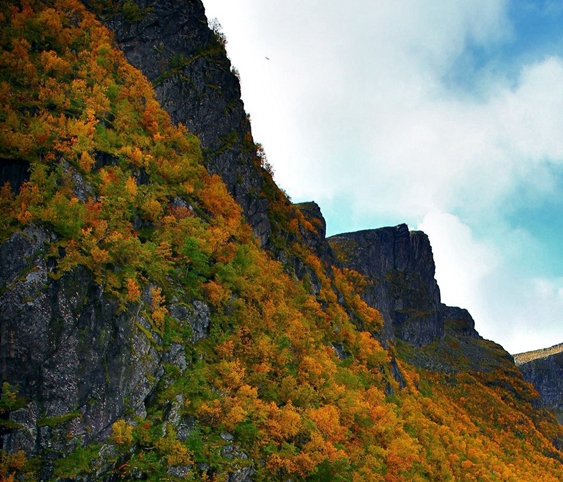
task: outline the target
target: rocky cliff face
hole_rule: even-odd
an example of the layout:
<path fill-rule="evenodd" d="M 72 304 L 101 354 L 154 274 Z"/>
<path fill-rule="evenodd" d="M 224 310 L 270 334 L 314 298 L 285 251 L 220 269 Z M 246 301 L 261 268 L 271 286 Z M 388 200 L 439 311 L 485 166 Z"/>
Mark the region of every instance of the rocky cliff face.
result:
<path fill-rule="evenodd" d="M 475 327 L 475 323 L 469 312 L 465 309 L 457 307 L 452 307 L 442 304 L 441 303 L 440 310 L 445 320 L 447 320 L 447 325 L 451 327 L 453 331 L 462 336 L 477 339 L 481 338 Z"/>
<path fill-rule="evenodd" d="M 239 82 L 225 53 L 223 36 L 209 28 L 201 0 L 136 0 L 134 11 L 102 12 L 100 19 L 114 32 L 116 41 L 130 63 L 140 70 L 153 84 L 157 98 L 175 123 L 182 123 L 200 139 L 208 172 L 219 174 L 233 196 L 243 209 L 248 222 L 263 245 L 267 243 L 271 230 L 268 214 L 268 201 L 261 195 L 265 173 L 261 166 L 261 159 L 252 138 L 250 123 L 241 99 Z M 84 2 L 92 7 L 97 2 Z"/>
<path fill-rule="evenodd" d="M 162 0 L 158 2 L 136 0 L 134 14 L 120 11 L 116 14 L 97 10 L 103 22 L 114 32 L 116 40 L 130 62 L 142 71 L 153 84 L 157 97 L 174 121 L 183 123 L 200 138 L 208 171 L 219 174 L 242 208 L 249 223 L 263 246 L 268 246 L 272 230 L 271 215 L 268 201 L 263 194 L 267 177 L 253 141 L 249 122 L 240 97 L 240 84 L 224 51 L 224 37 L 209 28 L 202 3 L 198 0 Z M 344 258 L 351 254 L 342 264 L 366 275 L 373 283 L 363 295 L 366 301 L 381 312 L 385 322 L 382 339 L 392 340 L 394 336 L 418 346 L 426 345 L 444 335 L 444 319 L 454 315 L 440 301 L 439 289 L 434 278 L 434 265 L 428 238 L 422 233 L 409 233 L 405 225 L 356 233 L 342 234 L 325 241 L 326 225 L 316 203 L 304 203 L 297 206 L 307 219 L 317 222 L 318 231 L 314 232 L 301 228 L 302 240 L 329 266 L 335 263 L 333 248 L 345 246 Z M 318 293 L 320 285 L 314 274 L 300 259 L 290 256 L 293 269 L 300 278 L 307 275 L 312 279 L 313 287 Z M 478 337 L 470 322 L 467 333 Z M 287 260 L 286 255 L 278 250 L 279 258 Z M 84 2 L 93 8 L 94 2 Z M 276 225 L 277 231 L 284 228 Z"/>
<path fill-rule="evenodd" d="M 146 416 L 146 402 L 164 374 L 164 363 L 174 364 L 183 372 L 186 362 L 182 345 L 175 343 L 164 347 L 161 335 L 155 332 L 145 313 L 150 311 L 151 299 L 150 288 L 146 289 L 140 303 L 130 305 L 125 311 L 113 297 L 104 293 L 102 287 L 86 269 L 78 268 L 56 280 L 51 277 L 52 268 L 44 255 L 49 243 L 54 241 L 54 235 L 34 226 L 16 234 L 0 246 L 0 372 L 2 380 L 18 388 L 18 395 L 31 402 L 26 406 L 10 412 L 11 429 L 1 431 L 0 448 L 9 451 L 25 450 L 28 454 L 54 460 L 82 444 L 105 439 L 111 431 L 111 425 L 129 409 L 141 417 Z M 181 305 L 178 300 L 169 307 L 174 316 L 189 323 L 196 341 L 206 336 L 209 325 L 209 311 L 206 305 L 198 301 Z M 47 478 L 53 466 L 46 463 L 42 472 Z"/>
<path fill-rule="evenodd" d="M 480 339 L 473 320 L 468 311 L 461 308 L 444 305 L 440 299 L 440 291 L 435 278 L 435 266 L 431 247 L 428 238 L 424 233 L 416 231 L 410 232 L 407 226 L 403 224 L 397 226 L 337 235 L 327 239 L 332 249 L 330 255 L 336 264 L 353 269 L 365 275 L 370 283 L 361 296 L 369 305 L 379 310 L 384 320 L 384 328 L 381 334 L 383 341 L 392 341 L 396 337 L 415 346 L 421 347 L 442 339 L 446 332 L 445 326 L 458 337 Z"/>
<path fill-rule="evenodd" d="M 334 257 L 330 245 L 326 240 L 326 222 L 318 204 L 313 201 L 296 204 L 297 209 L 302 213 L 307 221 L 313 226 L 313 230 L 306 229 L 300 225 L 300 231 L 303 242 L 309 246 L 315 253 L 329 265 L 334 264 Z"/>
<path fill-rule="evenodd" d="M 408 230 L 407 226 L 403 224 L 395 227 L 389 227 L 331 236 L 327 241 L 331 247 L 336 265 L 358 271 L 366 277 L 368 284 L 360 294 L 367 304 L 377 309 L 381 314 L 384 324 L 378 336 L 383 343 L 401 346 L 402 357 L 416 366 L 436 372 L 455 373 L 462 368 L 486 372 L 500 368 L 507 369 L 514 366 L 512 358 L 500 345 L 482 339 L 476 330 L 474 320 L 466 309 L 441 304 L 439 287 L 434 277 L 435 271 L 432 250 L 427 236 L 421 232 Z"/>
<path fill-rule="evenodd" d="M 424 346 L 444 335 L 444 315 L 441 308 L 440 292 L 434 276 L 435 268 L 430 244 L 426 234 L 419 232 L 409 232 L 408 227 L 404 224 L 391 228 L 383 228 L 343 234 L 331 237 L 328 241 L 342 265 L 364 274 L 371 283 L 362 295 L 367 303 L 380 311 L 384 321 L 384 340 L 393 340 L 395 336 L 416 346 Z"/>
<path fill-rule="evenodd" d="M 555 414 L 560 423 L 563 423 L 563 345 L 557 345 L 550 348 L 515 355 L 514 358 L 517 366 L 523 374 L 525 379 L 533 385 L 540 394 L 543 405 Z"/>
<path fill-rule="evenodd" d="M 561 424 L 563 421 L 563 353 L 560 353 L 519 365 L 519 367 L 526 380 L 533 384 L 540 395 L 544 406 L 553 412 L 557 417 Z"/>

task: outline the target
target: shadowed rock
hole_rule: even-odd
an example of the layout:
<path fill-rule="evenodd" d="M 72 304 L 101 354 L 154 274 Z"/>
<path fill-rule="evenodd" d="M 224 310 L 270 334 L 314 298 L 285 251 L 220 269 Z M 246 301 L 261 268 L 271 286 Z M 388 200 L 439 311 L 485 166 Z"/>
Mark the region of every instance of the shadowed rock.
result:
<path fill-rule="evenodd" d="M 379 310 L 384 320 L 383 340 L 392 340 L 395 336 L 416 346 L 423 346 L 444 335 L 444 322 L 441 310 L 440 292 L 434 276 L 435 268 L 431 247 L 427 236 L 421 232 L 410 232 L 404 223 L 398 226 L 341 234 L 328 238 L 339 264 L 362 273 L 372 283 L 364 290 L 363 298 L 371 306 Z"/>

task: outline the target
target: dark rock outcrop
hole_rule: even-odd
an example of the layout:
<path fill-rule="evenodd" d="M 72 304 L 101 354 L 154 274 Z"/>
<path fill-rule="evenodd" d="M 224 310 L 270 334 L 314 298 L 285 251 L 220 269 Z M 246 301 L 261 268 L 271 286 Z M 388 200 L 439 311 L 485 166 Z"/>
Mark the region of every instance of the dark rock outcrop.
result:
<path fill-rule="evenodd" d="M 328 265 L 333 265 L 336 261 L 330 245 L 326 240 L 326 222 L 320 208 L 316 202 L 312 201 L 295 204 L 295 207 L 301 211 L 305 218 L 312 226 L 314 230 L 311 230 L 300 227 L 300 231 L 302 236 L 303 242 L 313 249 L 316 255 Z"/>
<path fill-rule="evenodd" d="M 470 313 L 465 309 L 457 307 L 452 307 L 442 304 L 440 308 L 446 324 L 451 328 L 451 330 L 459 335 L 472 338 L 479 339 L 481 338 L 479 334 L 475 329 L 475 323 Z"/>
<path fill-rule="evenodd" d="M 514 368 L 512 357 L 499 345 L 481 338 L 475 327 L 474 321 L 468 311 L 461 308 L 447 306 L 441 302 L 439 288 L 435 279 L 435 266 L 429 239 L 423 232 L 409 230 L 405 224 L 396 226 L 339 235 L 328 238 L 338 265 L 354 269 L 364 275 L 369 283 L 362 294 L 364 301 L 381 312 L 384 324 L 383 329 L 378 335 L 383 343 L 393 342 L 400 349 L 402 357 L 410 363 L 424 369 L 450 374 L 465 370 L 488 372 L 501 367 L 505 369 Z M 401 342 L 406 342 L 409 348 L 401 349 Z"/>
<path fill-rule="evenodd" d="M 444 322 L 440 299 L 440 292 L 434 276 L 435 270 L 431 247 L 427 236 L 421 232 L 409 232 L 408 227 L 403 224 L 398 226 L 343 234 L 330 237 L 328 241 L 341 265 L 355 270 L 363 274 L 371 282 L 362 295 L 364 300 L 371 306 L 379 310 L 384 320 L 383 340 L 392 340 L 395 336 L 416 346 L 424 346 L 444 335 Z"/>
<path fill-rule="evenodd" d="M 31 403 L 8 414 L 14 430 L 4 429 L 0 435 L 1 448 L 10 452 L 22 449 L 29 453 L 54 459 L 71 450 L 79 443 L 103 440 L 110 433 L 112 423 L 122 416 L 125 409 L 133 409 L 138 415 L 145 416 L 145 404 L 164 373 L 163 362 L 175 364 L 182 370 L 186 368 L 183 346 L 174 343 L 166 349 L 146 316 L 150 306 L 142 301 L 122 308 L 114 297 L 107 295 L 85 268 L 77 268 L 57 279 L 50 277 L 51 268 L 44 254 L 48 243 L 55 239 L 43 228 L 31 227 L 15 234 L 0 246 L 0 371 L 2 380 L 10 384 L 11 389 Z M 194 302 L 193 306 L 173 305 L 169 310 L 191 325 L 194 340 L 207 336 L 209 310 L 203 302 Z M 142 298 L 151 298 L 148 287 Z"/>
<path fill-rule="evenodd" d="M 28 449 L 32 454 L 48 430 L 50 440 L 57 439 L 52 432 L 60 428 L 55 418 L 75 413 L 73 421 L 74 430 L 88 439 L 96 438 L 117 418 L 123 409 L 123 397 L 138 392 L 137 404 L 142 403 L 143 393 L 151 388 L 142 379 L 144 375 L 154 374 L 155 366 L 138 371 L 132 360 L 132 342 L 134 321 L 123 315 L 117 315 L 117 303 L 104 295 L 83 268 L 76 270 L 55 281 L 49 277 L 49 267 L 42 254 L 49 237 L 42 229 L 28 229 L 24 232 L 15 234 L 0 248 L 1 282 L 4 291 L 0 299 L 0 320 L 1 334 L 0 351 L 2 378 L 17 388 L 19 395 L 32 402 L 27 415 L 28 436 L 26 441 L 20 430 L 17 441 L 8 434 L 3 436 L 3 447 L 15 445 Z M 136 347 L 140 354 L 151 349 L 142 342 Z M 54 450 L 61 451 L 66 447 L 54 444 Z M 65 421 L 63 429 L 68 430 L 69 421 Z"/>
<path fill-rule="evenodd" d="M 5 183 L 8 182 L 13 192 L 17 193 L 24 182 L 29 181 L 30 171 L 30 163 L 27 161 L 19 159 L 4 159 L 0 158 L 0 187 L 4 186 Z"/>
<path fill-rule="evenodd" d="M 101 20 L 114 32 L 116 41 L 130 63 L 141 71 L 153 84 L 157 98 L 175 123 L 182 123 L 200 139 L 208 172 L 219 174 L 235 199 L 241 206 L 248 222 L 252 227 L 261 244 L 265 245 L 271 233 L 270 221 L 268 217 L 268 202 L 261 194 L 265 172 L 252 137 L 250 123 L 242 102 L 239 79 L 233 70 L 224 48 L 225 41 L 221 34 L 209 28 L 203 5 L 200 0 L 135 0 L 140 15 L 132 19 L 122 12 L 116 15 L 101 15 Z M 90 8 L 94 2 L 84 1 Z"/>
<path fill-rule="evenodd" d="M 299 223 L 299 232 L 301 236 L 301 242 L 311 249 L 323 262 L 326 269 L 335 264 L 335 260 L 332 249 L 326 239 L 326 222 L 318 205 L 314 201 L 295 204 L 295 206 L 303 215 L 308 226 Z M 310 286 L 312 292 L 316 295 L 320 294 L 321 286 L 321 282 L 313 269 L 309 266 L 300 258 L 296 256 L 292 256 L 288 259 L 285 251 L 282 250 L 276 255 L 286 263 L 299 279 L 305 279 Z M 290 237 L 287 242 L 295 242 L 298 240 Z"/>
<path fill-rule="evenodd" d="M 533 385 L 539 393 L 544 407 L 552 411 L 560 422 L 563 423 L 563 353 L 562 348 L 559 344 L 558 346 L 535 352 L 532 352 L 532 356 L 525 356 L 530 354 L 525 353 L 514 356 L 516 364 L 522 373 L 525 379 Z"/>

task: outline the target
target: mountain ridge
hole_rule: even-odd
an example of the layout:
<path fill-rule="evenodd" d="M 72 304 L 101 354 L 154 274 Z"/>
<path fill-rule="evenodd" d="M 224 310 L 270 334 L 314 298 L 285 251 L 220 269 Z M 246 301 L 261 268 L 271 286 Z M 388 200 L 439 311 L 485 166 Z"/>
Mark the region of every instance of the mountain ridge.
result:
<path fill-rule="evenodd" d="M 543 358 L 560 353 L 563 349 L 563 343 L 559 343 L 550 347 L 533 350 L 516 354 L 513 355 L 516 364 L 521 365 L 537 359 Z"/>
<path fill-rule="evenodd" d="M 563 385 L 561 381 L 563 374 L 563 344 L 558 344 L 551 347 L 518 354 L 514 355 L 515 363 L 523 374 L 524 378 L 534 386 L 540 395 L 544 406 L 554 413 L 559 422 L 563 423 Z"/>
<path fill-rule="evenodd" d="M 77 0 L 35 1 L 0 6 L 2 35 L 0 96 L 4 102 L 0 143 L 5 184 L 0 195 L 0 365 L 3 383 L 0 404 L 0 475 L 3 479 L 72 480 L 383 480 L 561 480 L 563 431 L 501 347 L 479 337 L 467 311 L 441 305 L 429 240 L 403 225 L 360 233 L 361 242 L 342 250 L 355 234 L 326 239 L 326 224 L 316 203 L 293 205 L 273 181 L 260 150 L 249 137 L 250 128 L 221 38 L 207 27 L 200 0 L 115 2 L 103 0 L 83 2 L 114 30 L 116 40 Z M 144 77 L 115 47 L 164 55 L 161 63 L 150 60 L 144 66 L 163 68 L 158 77 Z M 173 104 L 180 103 L 199 138 L 173 122 L 156 99 L 182 118 Z M 197 60 L 169 47 L 196 39 Z M 229 104 L 218 92 L 237 102 L 223 126 L 215 126 Z M 155 46 L 161 28 L 193 37 L 164 36 Z M 32 168 L 21 177 L 21 165 Z"/>

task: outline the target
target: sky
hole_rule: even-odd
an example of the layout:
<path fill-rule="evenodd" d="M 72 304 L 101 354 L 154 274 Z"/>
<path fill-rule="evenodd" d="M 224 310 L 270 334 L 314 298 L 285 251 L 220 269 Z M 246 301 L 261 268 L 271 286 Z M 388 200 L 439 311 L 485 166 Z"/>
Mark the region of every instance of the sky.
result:
<path fill-rule="evenodd" d="M 443 303 L 468 308 L 481 335 L 516 353 L 563 343 L 563 1 L 546 0 L 250 0 L 203 0 L 209 20 L 216 17 L 228 41 L 227 53 L 240 75 L 243 101 L 251 117 L 254 139 L 262 144 L 275 172 L 275 180 L 295 202 L 315 200 L 325 215 L 328 235 L 407 223 L 411 229 L 424 231 L 431 240 Z"/>

